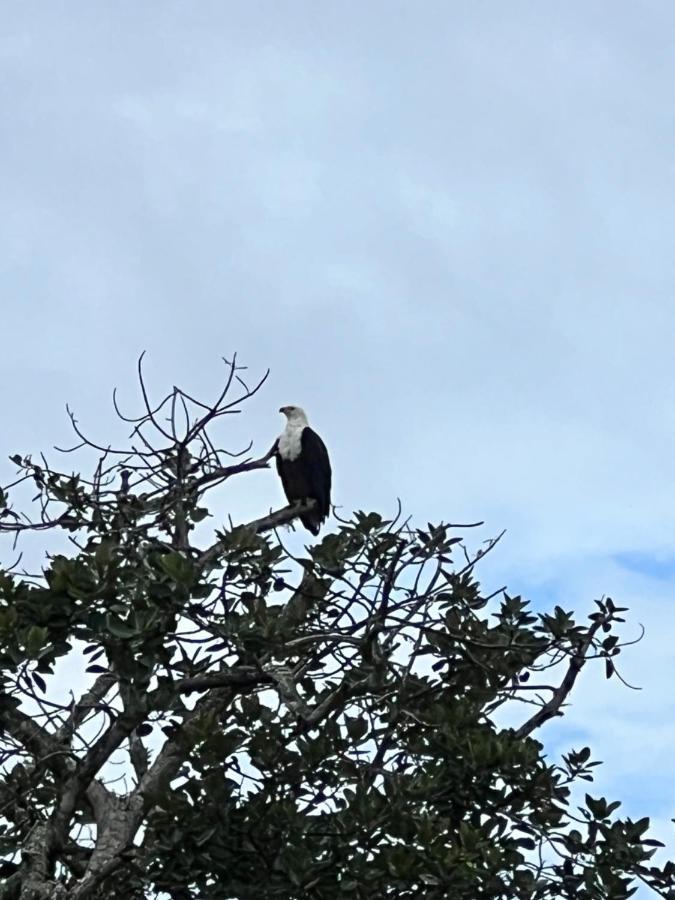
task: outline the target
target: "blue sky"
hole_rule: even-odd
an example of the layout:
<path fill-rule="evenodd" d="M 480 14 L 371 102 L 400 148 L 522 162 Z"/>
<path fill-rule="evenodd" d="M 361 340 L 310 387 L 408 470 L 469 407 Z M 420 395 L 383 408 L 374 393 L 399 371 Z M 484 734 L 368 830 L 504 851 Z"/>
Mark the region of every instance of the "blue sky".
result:
<path fill-rule="evenodd" d="M 341 506 L 393 510 L 396 496 L 419 520 L 487 520 L 485 537 L 507 527 L 506 538 L 485 570 L 486 578 L 536 600 L 585 611 L 603 593 L 632 608 L 627 637 L 647 627 L 643 642 L 626 653 L 625 674 L 640 692 L 587 675 L 570 714 L 570 741 L 582 733 L 603 761 L 602 788 L 665 824 L 675 812 L 675 784 L 671 773 L 675 522 L 674 288 L 675 130 L 673 111 L 675 7 L 669 2 L 463 3 L 110 3 L 4 4 L 0 40 L 0 295 L 2 299 L 3 453 L 35 451 L 67 439 L 66 401 L 101 439 L 116 433 L 108 398 L 114 384 L 132 404 L 135 357 L 147 348 L 149 378 L 160 391 L 178 382 L 191 392 L 214 393 L 222 373 L 220 357 L 236 350 L 254 375 L 271 366 L 271 382 L 223 437 L 235 449 L 250 439 L 263 451 L 282 425 L 276 411 L 282 403 L 302 404 L 330 446 L 335 468 L 335 500 Z M 281 500 L 271 472 L 242 478 L 223 499 L 234 520 L 245 520 Z M 567 746 L 559 725 L 550 738 Z"/>

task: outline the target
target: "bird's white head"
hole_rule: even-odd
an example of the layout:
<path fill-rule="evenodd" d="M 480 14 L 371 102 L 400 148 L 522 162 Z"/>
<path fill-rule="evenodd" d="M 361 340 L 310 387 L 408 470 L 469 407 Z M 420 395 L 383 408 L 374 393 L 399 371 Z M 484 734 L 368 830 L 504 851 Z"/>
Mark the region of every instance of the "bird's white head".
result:
<path fill-rule="evenodd" d="M 285 415 L 291 427 L 306 426 L 308 425 L 307 417 L 303 409 L 297 406 L 289 405 L 280 407 L 279 412 Z"/>

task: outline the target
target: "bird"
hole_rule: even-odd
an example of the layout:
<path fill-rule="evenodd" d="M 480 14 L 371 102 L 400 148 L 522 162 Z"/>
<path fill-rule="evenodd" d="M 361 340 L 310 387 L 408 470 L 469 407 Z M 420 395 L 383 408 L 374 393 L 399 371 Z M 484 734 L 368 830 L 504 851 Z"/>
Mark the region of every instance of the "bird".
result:
<path fill-rule="evenodd" d="M 305 411 L 297 406 L 289 405 L 280 407 L 279 412 L 285 415 L 287 420 L 286 426 L 274 445 L 277 471 L 279 475 L 288 501 L 292 504 L 314 499 L 316 505 L 310 510 L 299 517 L 303 526 L 314 535 L 318 535 L 323 522 L 329 514 L 332 474 L 328 452 L 322 439 L 309 425 Z"/>

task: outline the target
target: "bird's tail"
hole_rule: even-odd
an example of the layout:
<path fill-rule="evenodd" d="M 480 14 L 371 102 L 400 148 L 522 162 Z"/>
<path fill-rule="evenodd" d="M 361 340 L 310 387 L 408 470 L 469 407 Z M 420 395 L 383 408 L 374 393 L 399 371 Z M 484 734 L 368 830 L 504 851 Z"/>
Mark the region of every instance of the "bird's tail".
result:
<path fill-rule="evenodd" d="M 319 535 L 322 519 L 319 515 L 313 515 L 308 513 L 300 517 L 303 526 L 315 536 Z"/>

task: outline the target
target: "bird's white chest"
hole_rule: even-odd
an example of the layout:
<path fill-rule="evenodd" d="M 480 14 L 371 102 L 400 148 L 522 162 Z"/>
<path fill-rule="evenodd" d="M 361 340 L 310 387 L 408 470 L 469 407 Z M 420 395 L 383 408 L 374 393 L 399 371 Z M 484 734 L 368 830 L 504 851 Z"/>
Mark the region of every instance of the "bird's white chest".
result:
<path fill-rule="evenodd" d="M 299 425 L 293 426 L 288 425 L 279 437 L 278 448 L 279 455 L 283 460 L 292 461 L 296 459 L 301 453 L 301 438 L 305 425 Z"/>

